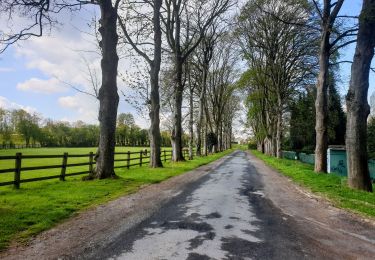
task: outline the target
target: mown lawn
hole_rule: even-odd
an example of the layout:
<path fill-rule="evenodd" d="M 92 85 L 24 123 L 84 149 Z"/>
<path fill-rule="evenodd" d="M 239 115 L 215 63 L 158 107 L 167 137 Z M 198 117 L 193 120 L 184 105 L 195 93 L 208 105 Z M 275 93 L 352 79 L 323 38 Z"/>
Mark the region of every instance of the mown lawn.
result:
<path fill-rule="evenodd" d="M 22 153 L 24 155 L 63 155 L 65 151 L 68 155 L 87 154 L 91 152 L 95 153 L 97 148 L 91 147 L 86 148 L 36 148 L 18 149 L 0 150 L 0 156 L 14 156 L 18 153 Z M 62 158 L 50 158 L 48 159 L 22 159 L 22 167 L 44 166 L 53 165 L 62 165 Z M 60 175 L 61 168 L 57 168 L 55 169 L 38 170 L 28 171 L 21 171 L 21 179 L 35 178 L 39 177 Z M 116 147 L 116 152 L 139 152 L 145 149 L 149 150 L 149 147 Z M 15 162 L 14 158 L 9 160 L 0 160 L 0 169 L 10 169 L 15 167 Z M 90 160 L 88 156 L 86 157 L 69 157 L 67 164 L 86 163 Z M 14 181 L 14 172 L 10 173 L 4 173 L 0 174 L 0 182 Z M 67 167 L 67 173 L 78 172 L 88 170 L 88 166 L 77 166 L 73 167 Z M 115 155 L 115 159 L 127 159 L 127 154 Z M 115 162 L 115 166 L 126 165 L 126 161 L 121 161 L 119 162 Z M 141 156 L 138 154 L 131 154 L 131 158 L 138 158 Z M 146 166 L 150 159 L 146 158 L 142 160 Z M 139 163 L 139 160 L 133 160 L 130 164 Z M 171 151 L 170 147 L 166 148 L 162 150 Z M 67 177 L 68 179 L 73 177 Z"/>
<path fill-rule="evenodd" d="M 307 164 L 296 161 L 285 159 L 279 159 L 265 155 L 255 150 L 250 151 L 257 157 L 263 160 L 267 164 L 283 174 L 287 176 L 297 183 L 330 200 L 337 207 L 348 209 L 352 211 L 366 216 L 375 217 L 375 193 L 371 193 L 350 189 L 347 185 L 347 179 L 333 174 L 316 174 L 312 165 Z M 374 184 L 373 187 L 375 189 Z"/>
<path fill-rule="evenodd" d="M 73 215 L 73 214 L 93 206 L 112 200 L 120 196 L 136 192 L 142 185 L 156 183 L 160 182 L 169 178 L 183 173 L 218 159 L 234 150 L 227 150 L 227 151 L 204 157 L 197 157 L 193 160 L 179 163 L 172 163 L 168 162 L 163 165 L 166 167 L 159 169 L 150 169 L 146 166 L 128 169 L 121 169 L 115 172 L 120 177 L 117 179 L 85 181 L 81 181 L 81 177 L 70 177 L 64 182 L 57 180 L 59 179 L 28 183 L 22 183 L 20 190 L 15 190 L 10 186 L 0 187 L 0 250 L 4 250 L 9 245 L 10 241 L 14 240 L 22 242 L 34 235 L 53 226 L 57 223 Z M 31 151 L 26 151 L 30 154 L 36 154 L 36 149 L 31 149 Z M 85 148 L 80 148 L 76 153 L 81 153 Z M 50 154 L 58 151 L 49 150 Z M 88 147 L 85 152 L 91 151 Z"/>

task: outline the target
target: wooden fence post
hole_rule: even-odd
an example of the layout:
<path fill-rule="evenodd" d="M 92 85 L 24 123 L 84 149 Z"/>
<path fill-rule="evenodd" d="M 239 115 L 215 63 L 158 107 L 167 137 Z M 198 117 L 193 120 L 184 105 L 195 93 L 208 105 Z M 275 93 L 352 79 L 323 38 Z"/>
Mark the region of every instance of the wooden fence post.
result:
<path fill-rule="evenodd" d="M 22 153 L 16 153 L 15 166 L 14 184 L 14 188 L 19 189 L 20 187 L 20 177 L 21 173 L 22 157 Z"/>
<path fill-rule="evenodd" d="M 166 158 L 166 151 L 165 150 L 163 151 L 164 155 L 164 161 L 165 163 L 167 159 Z"/>
<path fill-rule="evenodd" d="M 130 167 L 130 151 L 128 151 L 127 156 L 127 169 L 131 168 Z"/>
<path fill-rule="evenodd" d="M 90 174 L 93 174 L 93 160 L 94 156 L 93 152 L 90 152 L 89 157 L 89 170 Z"/>
<path fill-rule="evenodd" d="M 63 155 L 62 166 L 61 170 L 60 179 L 61 181 L 65 181 L 66 168 L 67 168 L 68 153 L 64 153 Z"/>
<path fill-rule="evenodd" d="M 142 163 L 143 151 L 140 151 L 140 166 L 142 166 Z"/>

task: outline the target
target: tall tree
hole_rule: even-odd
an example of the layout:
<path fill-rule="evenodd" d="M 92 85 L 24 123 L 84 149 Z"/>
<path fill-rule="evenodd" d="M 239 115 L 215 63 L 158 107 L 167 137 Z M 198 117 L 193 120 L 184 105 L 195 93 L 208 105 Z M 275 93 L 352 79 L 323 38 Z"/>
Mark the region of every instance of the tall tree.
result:
<path fill-rule="evenodd" d="M 160 106 L 159 83 L 159 74 L 161 65 L 162 51 L 162 46 L 161 15 L 162 0 L 155 0 L 151 1 L 143 1 L 139 2 L 133 1 L 128 1 L 125 9 L 133 10 L 141 9 L 136 11 L 136 14 L 130 15 L 124 19 L 120 19 L 119 22 L 127 43 L 131 45 L 135 52 L 142 57 L 146 61 L 150 68 L 149 73 L 151 90 L 149 104 L 150 105 L 149 114 L 151 123 L 149 132 L 151 156 L 150 157 L 150 167 L 154 168 L 163 166 L 161 160 L 161 146 L 160 123 Z M 137 23 L 146 24 L 150 22 L 148 17 L 144 14 L 141 15 L 141 10 L 146 9 L 148 4 L 152 11 L 152 18 L 151 18 L 153 42 L 153 52 L 150 56 L 140 45 L 145 44 L 150 36 L 146 31 L 146 33 L 142 30 L 138 30 L 135 32 L 136 40 L 134 40 L 128 28 L 130 24 L 135 24 Z M 143 42 L 138 39 L 144 39 Z M 143 25 L 138 27 L 143 28 Z"/>
<path fill-rule="evenodd" d="M 213 57 L 214 48 L 218 38 L 219 38 L 220 34 L 217 30 L 217 27 L 214 23 L 205 34 L 199 47 L 197 53 L 197 62 L 201 68 L 202 72 L 199 89 L 199 104 L 198 117 L 196 125 L 197 138 L 196 143 L 196 152 L 197 156 L 201 156 L 202 138 L 202 127 L 204 116 L 204 107 L 206 103 L 207 81 L 208 74 L 211 61 Z"/>
<path fill-rule="evenodd" d="M 231 0 L 216 0 L 204 1 L 196 0 L 192 1 L 184 0 L 165 0 L 164 12 L 162 17 L 163 29 L 166 35 L 167 41 L 172 53 L 174 70 L 173 116 L 172 144 L 173 150 L 173 161 L 180 161 L 184 160 L 182 150 L 183 146 L 182 139 L 182 105 L 184 88 L 183 69 L 183 65 L 187 60 L 190 55 L 200 43 L 206 30 L 215 19 L 226 11 L 231 5 Z"/>
<path fill-rule="evenodd" d="M 247 74 L 251 98 L 248 100 L 256 103 L 249 106 L 251 120 L 258 132 L 257 136 L 263 138 L 260 142 L 264 143 L 265 153 L 279 157 L 281 153 L 283 123 L 283 117 L 289 101 L 299 87 L 310 83 L 315 65 L 317 34 L 311 28 L 301 31 L 299 27 L 293 24 L 309 24 L 308 15 L 309 9 L 299 1 L 259 0 L 251 0 L 243 7 L 239 19 L 237 33 L 242 52 L 249 65 L 250 69 Z"/>
<path fill-rule="evenodd" d="M 320 25 L 321 40 L 320 41 L 319 66 L 319 70 L 317 86 L 317 91 L 315 104 L 316 114 L 316 122 L 315 126 L 316 134 L 315 161 L 315 172 L 326 172 L 327 168 L 328 131 L 328 95 L 329 77 L 330 59 L 332 55 L 337 53 L 338 50 L 356 41 L 352 37 L 356 35 L 357 27 L 353 26 L 349 28 L 340 28 L 340 24 L 342 24 L 342 19 L 355 18 L 348 16 L 340 16 L 339 13 L 344 2 L 344 0 L 333 1 L 329 0 L 324 0 L 321 8 L 317 0 L 313 0 L 313 3 L 316 9 Z"/>
<path fill-rule="evenodd" d="M 375 39 L 375 0 L 364 0 L 361 13 L 359 19 L 359 27 L 356 46 L 353 63 L 351 69 L 351 76 L 349 89 L 346 97 L 347 111 L 347 129 L 346 140 L 348 171 L 348 183 L 351 188 L 368 191 L 372 191 L 372 184 L 370 179 L 368 165 L 367 142 L 367 118 L 370 112 L 370 108 L 368 102 L 369 75 L 371 63 L 374 55 Z"/>
<path fill-rule="evenodd" d="M 12 17 L 18 15 L 26 18 L 31 22 L 17 33 L 3 34 L 0 42 L 3 46 L 2 51 L 12 44 L 20 40 L 25 40 L 31 37 L 39 37 L 43 35 L 45 26 L 49 25 L 51 26 L 57 22 L 54 18 L 56 14 L 65 9 L 76 11 L 86 4 L 93 4 L 98 6 L 101 12 L 99 32 L 101 37 L 99 46 L 100 45 L 102 56 L 101 64 L 102 78 L 102 84 L 98 96 L 100 105 L 99 110 L 100 133 L 98 149 L 96 159 L 97 160 L 95 172 L 90 178 L 107 178 L 115 176 L 114 167 L 115 132 L 116 126 L 117 110 L 119 99 L 117 91 L 117 72 L 118 64 L 117 45 L 118 39 L 117 28 L 118 8 L 121 0 L 94 0 L 90 1 L 82 0 L 74 0 L 70 1 L 58 0 L 4 0 L 0 2 L 0 14 Z"/>

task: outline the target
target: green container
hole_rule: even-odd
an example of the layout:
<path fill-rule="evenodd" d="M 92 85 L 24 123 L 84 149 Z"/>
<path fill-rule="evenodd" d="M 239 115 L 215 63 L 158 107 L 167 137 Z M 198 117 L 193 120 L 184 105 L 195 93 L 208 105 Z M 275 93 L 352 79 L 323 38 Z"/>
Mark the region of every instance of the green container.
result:
<path fill-rule="evenodd" d="M 292 151 L 282 151 L 282 157 L 287 159 L 296 160 L 298 159 L 297 154 L 296 152 Z"/>
<path fill-rule="evenodd" d="M 346 152 L 345 148 L 329 148 L 327 152 L 327 163 L 328 173 L 331 173 L 342 176 L 347 176 L 347 159 Z"/>
<path fill-rule="evenodd" d="M 368 163 L 370 176 L 372 180 L 375 180 L 375 160 L 369 160 L 369 162 Z"/>
<path fill-rule="evenodd" d="M 300 161 L 305 163 L 314 165 L 315 163 L 315 155 L 313 154 L 299 153 L 299 159 Z"/>

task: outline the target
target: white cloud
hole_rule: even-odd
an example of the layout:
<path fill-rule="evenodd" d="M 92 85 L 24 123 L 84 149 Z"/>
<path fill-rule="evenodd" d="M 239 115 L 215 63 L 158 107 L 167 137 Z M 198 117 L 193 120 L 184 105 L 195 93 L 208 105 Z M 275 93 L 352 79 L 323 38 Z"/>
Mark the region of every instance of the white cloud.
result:
<path fill-rule="evenodd" d="M 98 122 L 97 117 L 98 119 L 98 102 L 93 97 L 80 93 L 75 94 L 77 95 L 69 96 L 65 96 L 58 98 L 58 102 L 61 107 L 70 111 L 74 111 L 76 113 L 68 113 L 71 115 L 63 117 L 61 120 L 70 122 L 74 122 L 80 120 L 88 123 L 97 124 Z"/>
<path fill-rule="evenodd" d="M 68 30 L 66 31 L 58 32 L 52 37 L 33 38 L 26 42 L 16 48 L 16 52 L 17 56 L 22 57 L 26 59 L 26 67 L 30 69 L 37 69 L 49 78 L 55 78 L 63 82 L 66 82 L 79 88 L 87 91 L 92 88 L 89 78 L 88 67 L 93 71 L 99 71 L 100 63 L 100 57 L 95 51 L 94 39 L 90 36 L 84 33 L 78 34 L 77 39 L 71 39 Z M 97 73 L 97 77 L 100 79 L 100 73 Z"/>
<path fill-rule="evenodd" d="M 64 92 L 68 89 L 66 87 L 62 86 L 62 83 L 58 80 L 54 78 L 53 78 L 46 80 L 36 78 L 32 78 L 22 83 L 17 84 L 17 89 L 24 91 L 31 91 L 31 92 L 47 94 L 58 93 Z"/>
<path fill-rule="evenodd" d="M 12 102 L 6 98 L 2 96 L 0 96 L 0 108 L 6 109 L 9 110 L 18 109 L 22 109 L 28 112 L 29 113 L 34 113 L 38 111 L 34 108 L 29 106 L 25 106 L 18 104 L 14 102 Z"/>

